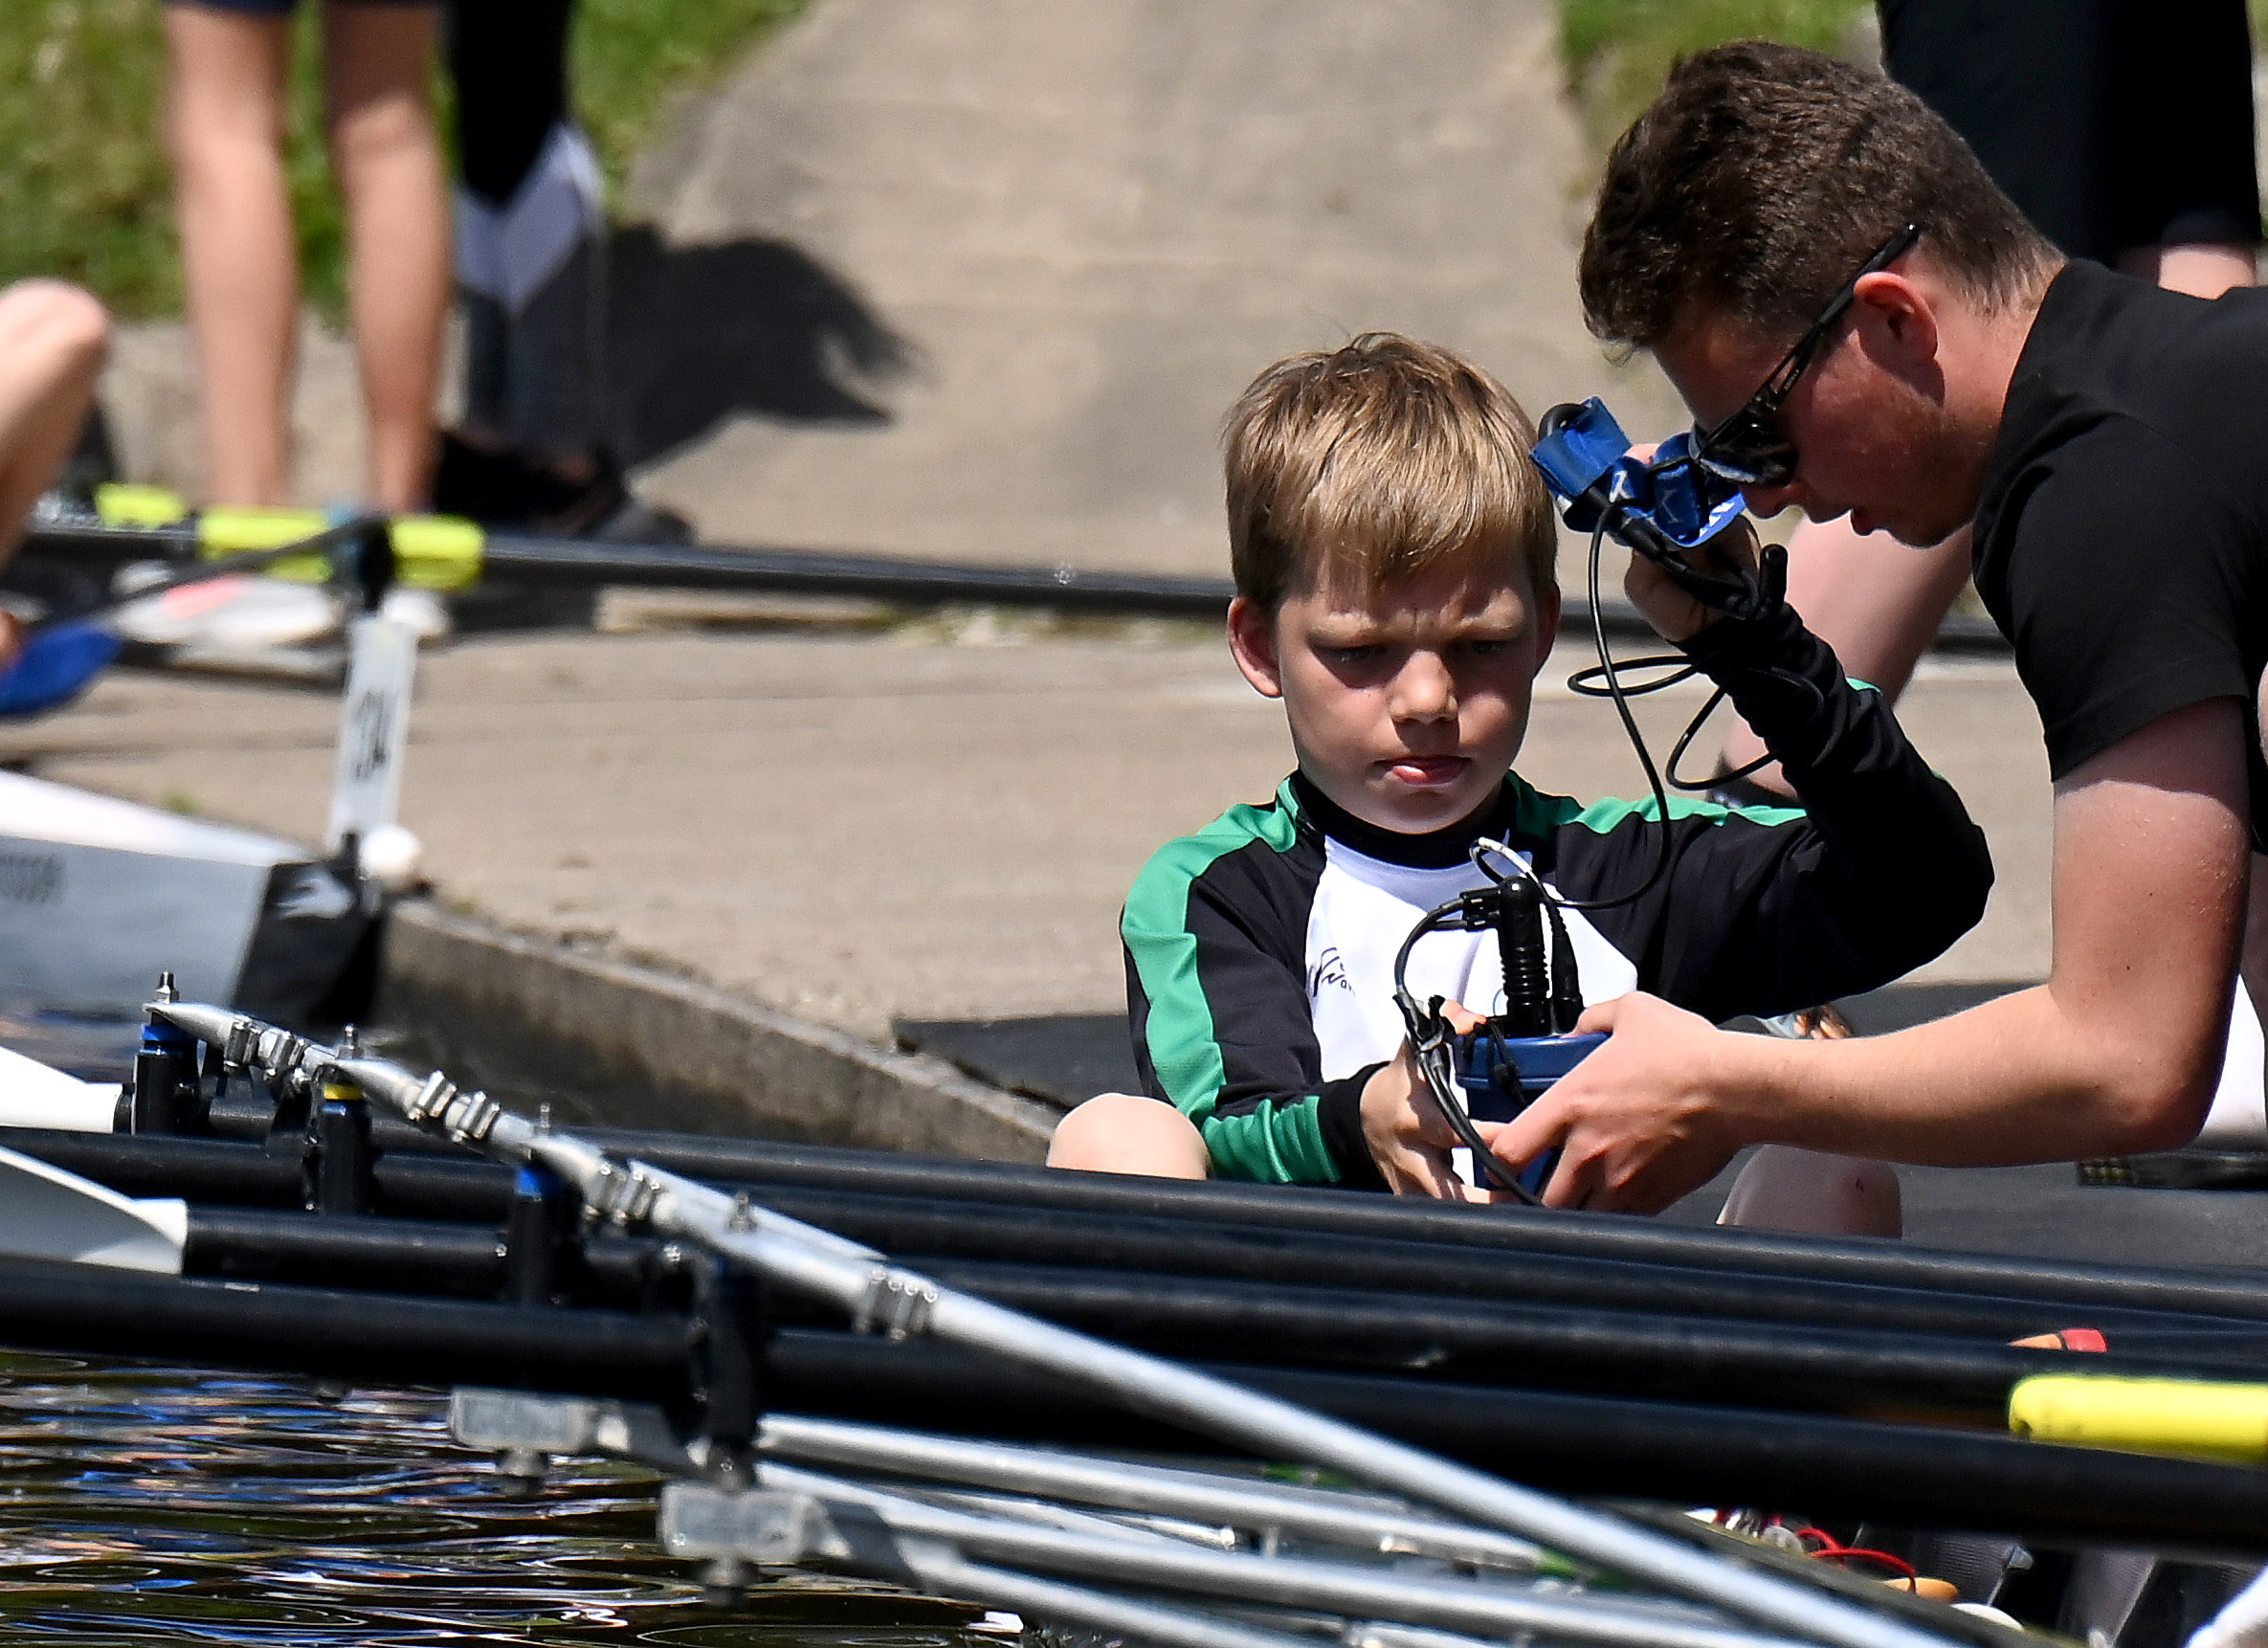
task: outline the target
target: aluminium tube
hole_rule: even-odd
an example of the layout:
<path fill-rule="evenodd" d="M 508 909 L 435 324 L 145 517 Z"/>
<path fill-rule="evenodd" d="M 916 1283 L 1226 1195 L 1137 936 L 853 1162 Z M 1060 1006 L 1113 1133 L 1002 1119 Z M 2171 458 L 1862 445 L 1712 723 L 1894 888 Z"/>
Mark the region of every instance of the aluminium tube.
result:
<path fill-rule="evenodd" d="M 947 1541 L 967 1554 L 1089 1580 L 1229 1598 L 1275 1606 L 1505 1636 L 1532 1633 L 1559 1641 L 1633 1648 L 1794 1648 L 1793 1644 L 1726 1624 L 1590 1606 L 1580 1597 L 1540 1594 L 1529 1585 L 1406 1574 L 1388 1569 L 1296 1556 L 1203 1549 L 1190 1545 L 1017 1524 L 936 1505 L 867 1485 L 767 1460 L 759 1469 L 763 1486 L 871 1511 L 900 1536 Z"/>
<path fill-rule="evenodd" d="M 1637 1526 L 1459 1466 L 1236 1385 L 1034 1320 L 889 1266 L 881 1256 L 854 1242 L 635 1163 L 618 1164 L 567 1134 L 545 1131 L 480 1100 L 448 1096 L 391 1066 L 333 1057 L 331 1067 L 385 1102 L 457 1132 L 477 1125 L 490 1153 L 507 1161 L 535 1160 L 582 1189 L 587 1205 L 699 1243 L 780 1285 L 830 1302 L 863 1325 L 879 1318 L 894 1336 L 918 1332 L 1047 1372 L 1131 1408 L 1274 1457 L 1323 1465 L 1764 1623 L 1843 1648 L 1914 1648 L 1942 1642 L 1929 1633 L 1810 1590 L 1790 1579 L 1750 1571 Z"/>
<path fill-rule="evenodd" d="M 1533 1571 L 1541 1554 L 1532 1543 L 1490 1530 L 1430 1517 L 1390 1500 L 1065 1453 L 775 1413 L 765 1417 L 760 1442 L 762 1454 L 796 1462 L 962 1483 L 1146 1513 L 1220 1521 L 1388 1553 L 1419 1555 L 1518 1571 Z"/>

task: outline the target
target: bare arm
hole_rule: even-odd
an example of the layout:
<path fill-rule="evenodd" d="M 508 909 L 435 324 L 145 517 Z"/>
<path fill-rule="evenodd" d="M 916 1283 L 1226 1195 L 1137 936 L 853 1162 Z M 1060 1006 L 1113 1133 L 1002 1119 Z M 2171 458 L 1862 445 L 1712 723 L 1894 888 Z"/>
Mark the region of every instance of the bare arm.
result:
<path fill-rule="evenodd" d="M 1654 998 L 1635 993 L 1587 1013 L 1584 1028 L 1613 1029 L 1615 1037 L 1496 1138 L 1497 1154 L 1523 1162 L 1562 1137 L 1568 1151 L 1545 1197 L 1553 1205 L 1652 1211 L 1705 1182 L 1743 1145 L 1770 1142 L 1920 1163 L 1992 1165 L 2177 1147 L 2195 1133 L 2215 1088 L 2246 904 L 2248 868 L 2242 720 L 2234 701 L 2213 701 L 2176 711 L 2136 732 L 2070 775 L 2057 788 L 2053 968 L 2049 984 L 1899 1035 L 1836 1042 L 1792 1042 L 1723 1033 Z"/>

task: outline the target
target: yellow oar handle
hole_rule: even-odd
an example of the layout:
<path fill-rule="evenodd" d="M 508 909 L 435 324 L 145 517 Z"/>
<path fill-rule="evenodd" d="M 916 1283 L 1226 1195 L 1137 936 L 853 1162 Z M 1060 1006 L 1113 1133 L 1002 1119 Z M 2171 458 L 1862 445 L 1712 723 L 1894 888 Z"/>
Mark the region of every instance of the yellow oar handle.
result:
<path fill-rule="evenodd" d="M 2094 1376 L 2059 1373 L 2027 1377 L 2011 1389 L 2009 1429 L 2036 1440 L 2254 1464 L 2268 1461 L 2268 1385 Z"/>
<path fill-rule="evenodd" d="M 389 527 L 398 583 L 440 590 L 459 590 L 476 582 L 480 574 L 484 536 L 477 523 L 451 516 L 394 517 Z M 280 548 L 319 534 L 335 522 L 321 511 L 291 508 L 216 508 L 194 518 L 200 553 L 209 558 Z M 187 521 L 191 513 L 181 497 L 162 487 L 107 485 L 97 489 L 97 514 L 109 526 L 163 527 Z M 330 574 L 327 560 L 320 555 L 284 558 L 266 568 L 268 575 L 301 582 L 322 582 Z"/>

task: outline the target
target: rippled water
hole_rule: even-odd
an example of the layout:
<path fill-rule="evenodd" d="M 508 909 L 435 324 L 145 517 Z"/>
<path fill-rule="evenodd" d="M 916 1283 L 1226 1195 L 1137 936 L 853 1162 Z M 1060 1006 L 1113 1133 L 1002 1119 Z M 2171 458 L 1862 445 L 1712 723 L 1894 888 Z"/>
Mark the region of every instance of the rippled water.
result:
<path fill-rule="evenodd" d="M 469 1642 L 810 1645 L 813 1648 L 972 1648 L 1000 1638 L 972 1630 L 984 1611 L 812 1574 L 767 1582 L 724 1607 L 705 1602 L 692 1566 L 664 1557 L 654 1541 L 656 1479 L 634 1468 L 567 1459 L 532 1499 L 506 1499 L 485 1458 L 456 1447 L 446 1433 L 446 1397 L 435 1392 L 371 1391 L 326 1401 L 308 1382 L 145 1368 L 66 1356 L 0 1354 L 0 1639 L 80 1644 L 411 1645 Z"/>

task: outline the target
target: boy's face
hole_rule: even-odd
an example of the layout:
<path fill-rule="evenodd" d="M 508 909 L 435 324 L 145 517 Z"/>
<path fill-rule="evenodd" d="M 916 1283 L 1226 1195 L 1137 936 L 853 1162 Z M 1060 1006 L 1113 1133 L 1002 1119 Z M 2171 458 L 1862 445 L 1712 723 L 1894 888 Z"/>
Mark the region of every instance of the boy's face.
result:
<path fill-rule="evenodd" d="M 1560 609 L 1556 589 L 1539 598 L 1524 572 L 1448 566 L 1391 585 L 1377 593 L 1304 589 L 1286 598 L 1275 615 L 1239 597 L 1230 608 L 1231 645 L 1242 673 L 1261 694 L 1282 699 L 1301 769 L 1334 803 L 1371 825 L 1409 835 L 1442 829 L 1470 815 L 1491 797 L 1522 746 L 1529 717 L 1533 681 L 1552 645 Z"/>

